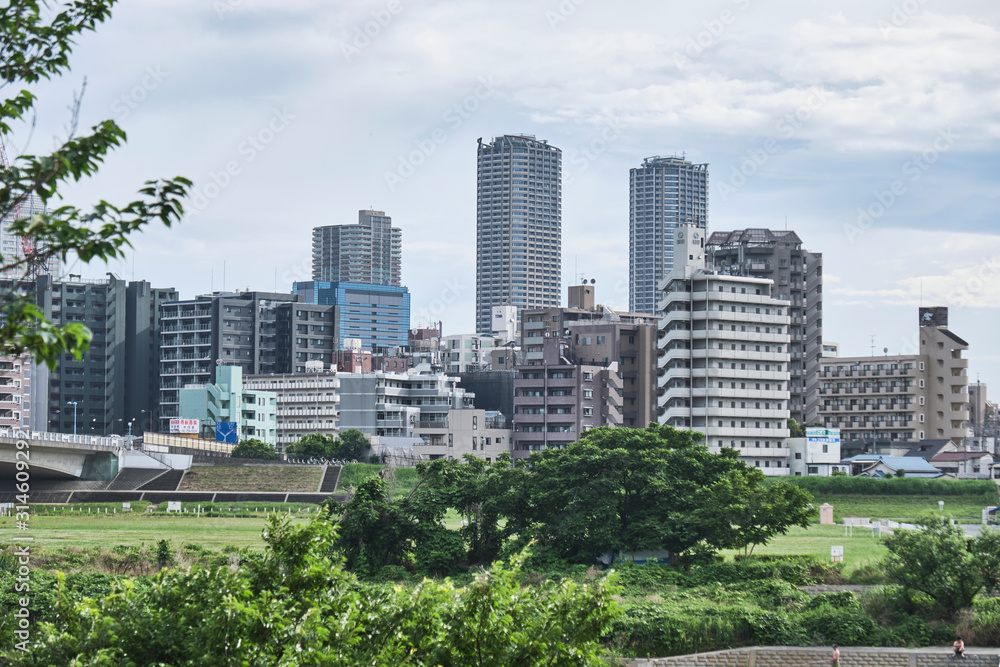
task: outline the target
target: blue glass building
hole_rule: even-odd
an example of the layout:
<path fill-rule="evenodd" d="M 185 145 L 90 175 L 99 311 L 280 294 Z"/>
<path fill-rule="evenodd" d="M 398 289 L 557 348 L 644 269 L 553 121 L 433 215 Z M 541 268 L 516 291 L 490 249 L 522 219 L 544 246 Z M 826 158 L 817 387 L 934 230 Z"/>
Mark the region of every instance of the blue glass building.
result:
<path fill-rule="evenodd" d="M 362 347 L 371 349 L 375 352 L 408 345 L 408 332 L 410 325 L 410 296 L 407 287 L 343 282 L 310 281 L 293 283 L 293 290 L 305 303 L 335 306 L 335 328 L 338 338 L 337 347 L 342 350 L 346 339 L 360 339 Z"/>

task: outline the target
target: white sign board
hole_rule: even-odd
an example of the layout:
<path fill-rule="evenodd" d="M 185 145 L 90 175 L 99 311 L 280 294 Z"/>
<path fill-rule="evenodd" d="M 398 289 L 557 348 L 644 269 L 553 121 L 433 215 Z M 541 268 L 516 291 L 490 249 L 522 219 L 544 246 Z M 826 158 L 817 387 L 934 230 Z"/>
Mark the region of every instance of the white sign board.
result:
<path fill-rule="evenodd" d="M 831 557 L 833 562 L 842 562 L 844 553 L 844 546 L 831 546 Z"/>
<path fill-rule="evenodd" d="M 181 502 L 179 501 L 168 501 L 167 508 L 167 512 L 175 511 L 180 512 L 182 511 Z"/>
<path fill-rule="evenodd" d="M 122 507 L 123 511 L 131 511 L 131 507 L 130 503 L 126 502 L 122 502 Z"/>
<path fill-rule="evenodd" d="M 840 429 L 829 429 L 817 427 L 808 427 L 804 430 L 808 443 L 840 444 L 841 440 Z"/>
<path fill-rule="evenodd" d="M 189 419 L 171 418 L 169 425 L 170 433 L 198 434 L 199 430 L 199 419 Z"/>

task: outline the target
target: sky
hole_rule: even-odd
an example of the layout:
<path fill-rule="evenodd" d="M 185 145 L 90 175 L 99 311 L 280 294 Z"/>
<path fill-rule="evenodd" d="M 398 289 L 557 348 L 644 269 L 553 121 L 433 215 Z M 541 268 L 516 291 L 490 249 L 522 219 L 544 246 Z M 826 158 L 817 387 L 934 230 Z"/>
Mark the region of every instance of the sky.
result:
<path fill-rule="evenodd" d="M 950 307 L 950 329 L 970 342 L 970 381 L 1000 382 L 1000 356 L 994 333 L 1000 323 L 1000 4 L 990 0 L 841 0 L 720 0 L 691 3 L 626 0 L 379 0 L 336 3 L 300 0 L 126 0 L 107 23 L 79 39 L 69 74 L 35 89 L 40 98 L 35 129 L 17 128 L 11 152 L 41 154 L 65 137 L 69 105 L 87 81 L 79 118 L 82 130 L 110 117 L 128 133 L 128 143 L 111 154 L 98 175 L 63 191 L 66 203 L 87 207 L 103 199 L 122 205 L 147 179 L 185 175 L 196 183 L 183 223 L 173 228 L 149 227 L 124 262 L 74 267 L 73 272 L 97 278 L 107 272 L 177 288 L 184 299 L 223 288 L 290 291 L 292 281 L 311 278 L 311 228 L 356 221 L 359 208 L 383 209 L 403 231 L 403 282 L 412 292 L 413 327 L 441 320 L 446 334 L 474 330 L 476 143 L 507 133 L 533 134 L 564 150 L 562 290 L 582 277 L 596 280 L 598 302 L 627 309 L 629 170 L 653 155 L 678 155 L 710 165 L 709 231 L 762 227 L 795 230 L 809 249 L 824 253 L 824 339 L 839 342 L 843 355 L 914 353 L 918 305 Z"/>

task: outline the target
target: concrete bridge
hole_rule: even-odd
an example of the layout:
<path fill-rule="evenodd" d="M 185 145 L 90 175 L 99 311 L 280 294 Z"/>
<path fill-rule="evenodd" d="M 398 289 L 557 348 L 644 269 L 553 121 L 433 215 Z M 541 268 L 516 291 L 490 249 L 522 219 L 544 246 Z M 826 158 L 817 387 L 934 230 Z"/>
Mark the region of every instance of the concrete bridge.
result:
<path fill-rule="evenodd" d="M 9 479 L 16 476 L 18 461 L 27 461 L 31 479 L 43 478 L 54 479 L 78 479 L 82 477 L 103 478 L 109 474 L 113 476 L 118 470 L 117 459 L 127 447 L 128 438 L 120 436 L 107 437 L 41 432 L 34 432 L 0 429 L 0 479 Z"/>

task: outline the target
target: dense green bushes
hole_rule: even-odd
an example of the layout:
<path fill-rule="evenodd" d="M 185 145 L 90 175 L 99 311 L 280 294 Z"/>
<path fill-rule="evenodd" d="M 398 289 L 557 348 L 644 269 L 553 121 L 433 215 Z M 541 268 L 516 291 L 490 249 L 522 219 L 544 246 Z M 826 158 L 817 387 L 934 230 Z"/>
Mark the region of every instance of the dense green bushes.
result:
<path fill-rule="evenodd" d="M 988 496 L 995 504 L 998 494 L 996 484 L 991 480 L 920 479 L 911 477 L 884 479 L 865 477 L 836 476 L 830 477 L 807 476 L 793 477 L 770 478 L 765 482 L 770 484 L 784 482 L 795 485 L 815 495 L 918 495 L 941 496 Z"/>

